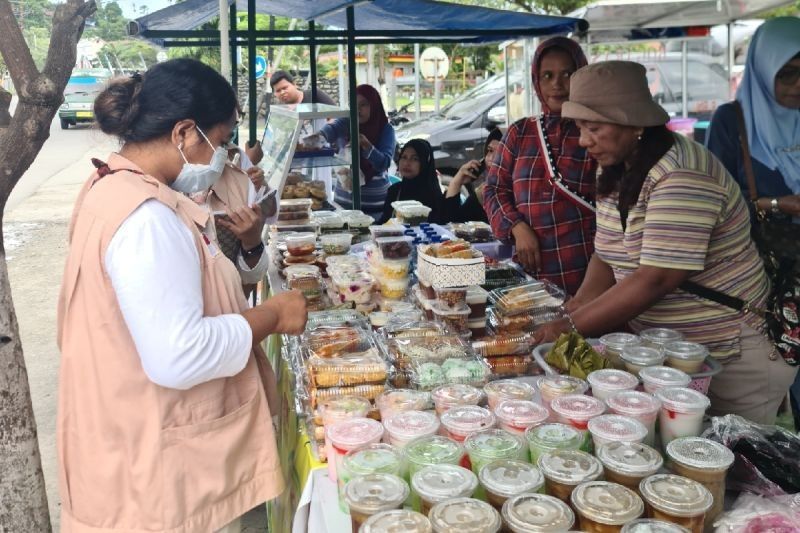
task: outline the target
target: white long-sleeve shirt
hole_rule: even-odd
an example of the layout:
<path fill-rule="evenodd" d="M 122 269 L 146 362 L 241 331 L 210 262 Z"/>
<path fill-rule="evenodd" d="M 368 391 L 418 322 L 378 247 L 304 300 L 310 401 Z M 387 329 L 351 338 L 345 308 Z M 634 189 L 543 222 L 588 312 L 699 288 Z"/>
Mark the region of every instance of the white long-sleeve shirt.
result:
<path fill-rule="evenodd" d="M 252 331 L 244 318 L 238 313 L 204 318 L 199 255 L 192 234 L 171 209 L 156 200 L 148 200 L 133 212 L 121 225 L 108 246 L 104 261 L 127 326 L 133 338 L 146 375 L 156 384 L 169 388 L 186 389 L 213 379 L 233 376 L 245 368 L 252 348 Z"/>

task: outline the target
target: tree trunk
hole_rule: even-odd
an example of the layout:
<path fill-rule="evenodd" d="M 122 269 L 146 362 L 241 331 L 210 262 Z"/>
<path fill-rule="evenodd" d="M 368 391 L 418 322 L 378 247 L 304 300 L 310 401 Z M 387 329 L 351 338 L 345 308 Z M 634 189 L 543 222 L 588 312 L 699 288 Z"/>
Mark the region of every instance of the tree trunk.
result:
<path fill-rule="evenodd" d="M 20 101 L 12 118 L 8 113 L 10 101 L 7 91 L 0 91 L 0 221 L 10 192 L 36 157 L 49 135 L 50 125 L 63 99 L 63 92 L 76 61 L 76 48 L 86 20 L 96 9 L 94 1 L 70 0 L 58 5 L 53 16 L 53 24 L 47 59 L 42 72 L 38 71 L 12 11 L 9 0 L 0 0 L 0 51 L 10 73 Z M 0 532 L 50 532 L 51 526 L 28 380 L 8 276 L 2 237 L 0 235 Z"/>

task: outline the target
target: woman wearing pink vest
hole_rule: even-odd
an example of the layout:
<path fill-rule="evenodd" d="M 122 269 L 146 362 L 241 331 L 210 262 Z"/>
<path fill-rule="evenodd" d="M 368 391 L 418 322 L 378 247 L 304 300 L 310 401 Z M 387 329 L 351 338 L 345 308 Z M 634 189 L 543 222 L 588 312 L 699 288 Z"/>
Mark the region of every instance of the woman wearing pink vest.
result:
<path fill-rule="evenodd" d="M 303 296 L 293 291 L 279 295 L 254 308 L 247 308 L 238 271 L 213 242 L 213 222 L 208 211 L 184 195 L 209 188 L 220 176 L 226 159 L 225 147 L 237 122 L 237 102 L 231 86 L 214 70 L 194 60 L 179 59 L 158 64 L 145 74 L 112 82 L 95 102 L 95 115 L 102 132 L 119 137 L 122 147 L 104 162 L 95 161 L 97 170 L 87 181 L 77 201 L 70 229 L 70 245 L 59 302 L 59 342 L 62 353 L 59 394 L 58 443 L 63 532 L 194 532 L 237 531 L 240 515 L 277 495 L 284 489 L 262 376 L 265 362 L 256 360 L 253 348 L 270 333 L 300 333 L 307 318 Z"/>

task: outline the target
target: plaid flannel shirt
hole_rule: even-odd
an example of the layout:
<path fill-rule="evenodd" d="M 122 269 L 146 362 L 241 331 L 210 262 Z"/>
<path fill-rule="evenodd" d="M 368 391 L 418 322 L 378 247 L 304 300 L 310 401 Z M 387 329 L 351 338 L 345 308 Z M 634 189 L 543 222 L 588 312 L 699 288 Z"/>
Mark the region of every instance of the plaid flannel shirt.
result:
<path fill-rule="evenodd" d="M 484 205 L 495 235 L 502 240 L 512 240 L 511 228 L 522 220 L 531 226 L 538 237 L 542 260 L 541 271 L 536 275 L 540 279 L 546 279 L 565 289 L 570 294 L 575 294 L 581 283 L 594 248 L 595 215 L 577 206 L 562 193 L 555 191 L 550 181 L 545 160 L 546 154 L 540 154 L 535 117 L 521 120 L 511 126 L 501 142 L 494 160 L 489 166 L 484 198 Z M 572 120 L 561 120 L 559 115 L 552 114 L 546 117 L 545 128 L 558 169 L 569 188 L 587 197 L 595 198 L 596 163 L 579 144 L 579 130 Z"/>

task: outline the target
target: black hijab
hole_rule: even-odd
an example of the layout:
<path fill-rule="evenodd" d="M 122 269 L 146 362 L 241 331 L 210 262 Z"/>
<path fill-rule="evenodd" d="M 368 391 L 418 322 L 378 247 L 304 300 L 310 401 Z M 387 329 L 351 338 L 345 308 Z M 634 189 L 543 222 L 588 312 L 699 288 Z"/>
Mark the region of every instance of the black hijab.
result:
<path fill-rule="evenodd" d="M 442 205 L 444 196 L 440 185 L 435 166 L 432 147 L 427 141 L 419 139 L 412 139 L 405 144 L 400 152 L 400 156 L 409 148 L 413 149 L 416 153 L 420 162 L 420 172 L 416 177 L 403 179 L 390 187 L 387 197 L 384 212 L 384 219 L 391 217 L 392 210 L 389 204 L 399 200 L 416 200 L 432 209 L 429 219 L 430 222 L 439 222 L 442 210 Z"/>

